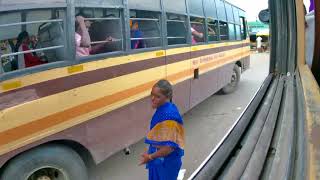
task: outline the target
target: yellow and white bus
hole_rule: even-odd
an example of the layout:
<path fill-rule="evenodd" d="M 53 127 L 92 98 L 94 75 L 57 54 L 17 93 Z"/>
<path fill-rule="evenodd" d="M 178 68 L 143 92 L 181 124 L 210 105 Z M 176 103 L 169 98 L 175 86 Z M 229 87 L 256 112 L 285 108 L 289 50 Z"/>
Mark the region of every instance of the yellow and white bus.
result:
<path fill-rule="evenodd" d="M 247 31 L 245 12 L 225 1 L 215 0 L 94 0 L 49 0 L 41 2 L 36 0 L 20 0 L 14 1 L 0 0 L 0 9 L 0 154 L 1 180 L 30 180 L 46 177 L 50 179 L 87 179 L 86 166 L 89 162 L 99 163 L 116 152 L 140 140 L 148 128 L 148 122 L 152 112 L 148 97 L 152 86 L 157 80 L 165 78 L 174 84 L 174 100 L 183 114 L 219 90 L 229 94 L 235 90 L 240 79 L 240 74 L 250 67 L 249 42 Z M 89 45 L 83 45 L 84 38 L 88 40 Z"/>

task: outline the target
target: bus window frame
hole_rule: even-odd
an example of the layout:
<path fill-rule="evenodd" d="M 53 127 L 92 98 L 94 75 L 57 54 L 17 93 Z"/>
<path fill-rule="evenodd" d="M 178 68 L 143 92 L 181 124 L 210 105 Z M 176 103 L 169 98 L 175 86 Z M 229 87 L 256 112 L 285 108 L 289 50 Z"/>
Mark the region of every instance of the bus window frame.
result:
<path fill-rule="evenodd" d="M 120 24 L 122 33 L 122 50 L 120 51 L 115 51 L 103 53 L 95 54 L 84 57 L 76 57 L 76 51 L 75 42 L 72 48 L 74 52 L 73 53 L 75 57 L 74 57 L 76 64 L 79 64 L 87 62 L 97 61 L 102 59 L 116 57 L 116 56 L 125 55 L 127 50 L 126 47 L 127 41 L 125 29 L 125 24 L 124 26 L 125 20 L 124 13 L 125 9 L 120 7 L 116 8 L 112 8 L 112 6 L 104 6 L 100 7 L 88 5 L 89 6 L 82 7 L 84 6 L 79 7 L 77 6 L 74 7 L 74 11 L 78 8 L 88 8 L 110 9 L 114 9 L 119 10 L 120 17 L 116 19 L 118 19 L 120 20 Z M 75 37 L 75 31 L 73 31 L 71 36 L 69 37 Z M 111 18 L 102 18 L 105 19 L 113 19 Z M 96 19 L 94 18 L 87 18 L 90 19 Z M 73 16 L 74 18 L 75 16 L 75 12 Z"/>
<path fill-rule="evenodd" d="M 49 3 L 42 3 L 44 4 L 39 4 L 33 5 L 23 4 L 12 7 L 13 6 L 9 6 L 7 10 L 5 7 L 0 8 L 0 13 L 21 12 L 30 11 L 60 9 L 64 10 L 65 14 L 65 16 L 63 20 L 62 18 L 64 29 L 64 31 L 63 31 L 65 38 L 63 46 L 64 45 L 65 56 L 63 60 L 40 65 L 38 66 L 31 67 L 9 72 L 4 72 L 0 73 L 0 82 L 5 81 L 19 77 L 25 75 L 32 74 L 52 69 L 64 67 L 73 65 L 78 63 L 71 57 L 66 55 L 66 54 L 70 49 L 68 33 L 69 27 L 67 26 L 68 22 L 67 22 L 69 18 L 67 18 L 68 14 L 70 10 L 70 4 L 64 3 L 55 3 L 57 4 Z M 27 22 L 21 22 L 24 23 L 29 23 Z M 21 9 L 17 8 L 21 7 Z M 42 49 L 38 49 L 39 51 Z"/>
<path fill-rule="evenodd" d="M 205 16 L 201 16 L 192 14 L 189 14 L 189 25 L 190 33 L 189 31 L 190 35 L 190 45 L 193 46 L 204 45 L 208 43 L 207 38 L 207 29 L 206 18 Z M 191 18 L 199 18 L 203 19 L 204 33 L 203 31 L 204 35 L 204 39 L 203 42 L 197 42 L 196 44 L 192 44 L 192 37 L 191 26 L 192 28 L 191 24 L 192 24 Z"/>
<path fill-rule="evenodd" d="M 121 3 L 123 4 L 115 5 L 111 5 L 107 3 L 102 3 L 102 4 L 99 2 L 90 1 L 88 4 L 88 2 L 84 3 L 81 3 L 77 1 L 74 2 L 74 7 L 77 8 L 81 7 L 82 8 L 99 8 L 116 9 L 123 9 L 125 8 L 123 2 Z"/>
<path fill-rule="evenodd" d="M 175 48 L 180 47 L 184 47 L 189 45 L 188 40 L 189 37 L 188 32 L 189 34 L 188 27 L 189 27 L 188 22 L 189 22 L 188 19 L 189 18 L 187 14 L 179 14 L 168 12 L 164 12 L 166 17 L 165 19 L 165 35 L 164 33 L 165 45 L 166 49 L 168 49 L 173 47 Z M 186 28 L 186 35 L 185 37 L 186 43 L 182 44 L 175 44 L 169 45 L 168 40 L 168 29 L 167 25 L 168 21 L 170 21 L 167 17 L 170 14 L 172 14 L 180 16 L 184 16 L 185 20 L 186 21 L 183 21 L 184 24 Z"/>
<path fill-rule="evenodd" d="M 237 41 L 236 38 L 236 30 L 235 26 L 236 24 L 230 22 L 226 23 L 228 24 L 228 33 L 229 41 Z M 234 34 L 234 39 L 230 39 L 230 36 L 229 25 L 232 25 L 233 26 Z"/>
<path fill-rule="evenodd" d="M 209 23 L 208 19 L 213 20 L 211 21 L 216 21 L 217 25 L 217 30 L 216 34 L 217 36 L 217 40 L 213 41 L 209 41 L 209 33 L 207 32 L 207 43 L 209 44 L 213 44 L 221 42 L 220 35 L 219 20 L 215 18 L 208 17 L 206 18 L 207 26 L 206 32 L 207 30 L 208 32 Z"/>
<path fill-rule="evenodd" d="M 240 21 L 240 32 L 241 40 L 245 40 L 249 37 L 248 32 L 249 34 L 249 28 L 247 22 L 247 18 L 243 16 L 239 16 L 239 18 L 242 19 L 242 23 L 244 24 L 241 24 L 241 20 Z M 244 38 L 241 33 L 241 29 L 242 25 L 244 28 L 244 34 L 243 32 Z"/>
<path fill-rule="evenodd" d="M 227 18 L 227 22 L 233 24 L 235 24 L 235 21 L 233 8 L 234 6 L 228 2 L 226 0 L 225 3 L 225 9 Z M 230 17 L 232 15 L 233 19 L 232 17 L 232 20 L 229 19 L 229 15 Z M 227 8 L 228 5 L 230 8 L 230 12 Z M 231 12 L 232 14 L 230 14 Z"/>
<path fill-rule="evenodd" d="M 241 32 L 241 25 L 238 24 L 234 24 L 235 30 L 235 41 L 242 41 Z M 240 39 L 237 39 L 237 28 L 236 30 L 237 25 L 239 27 L 239 31 L 240 35 L 239 33 Z"/>
<path fill-rule="evenodd" d="M 218 42 L 228 42 L 233 40 L 230 40 L 229 33 L 229 28 L 228 27 L 229 23 L 225 21 L 221 20 L 218 20 L 219 27 L 218 25 L 219 31 L 219 37 L 220 41 Z M 221 37 L 220 22 L 228 24 L 227 25 L 227 32 L 228 30 L 227 34 L 228 38 L 227 40 L 222 40 Z"/>
<path fill-rule="evenodd" d="M 128 43 L 129 47 L 128 46 L 127 53 L 130 54 L 134 54 L 144 52 L 154 51 L 161 50 L 165 49 L 166 47 L 164 40 L 164 32 L 168 31 L 165 29 L 163 23 L 164 21 L 163 12 L 162 8 L 161 11 L 157 11 L 138 9 L 128 9 L 128 13 L 129 17 L 128 18 L 128 22 L 132 19 L 147 19 L 151 20 L 153 18 L 131 18 L 130 15 L 130 11 L 149 11 L 154 13 L 158 13 L 159 15 L 158 24 L 159 22 L 159 34 L 161 36 L 157 37 L 156 38 L 159 38 L 160 40 L 160 45 L 156 47 L 152 47 L 133 49 L 131 47 L 131 39 L 132 41 L 131 34 L 131 30 L 129 25 Z M 154 36 L 150 38 L 155 38 Z M 145 38 L 143 39 L 147 39 L 149 38 Z"/>
<path fill-rule="evenodd" d="M 34 4 L 25 4 L 25 3 L 17 5 L 11 6 L 3 5 L 5 6 L 0 6 L 0 13 L 5 12 L 23 11 L 26 11 L 40 9 L 51 9 L 62 8 L 66 8 L 68 7 L 68 3 L 48 3 L 42 2 L 44 3 Z"/>

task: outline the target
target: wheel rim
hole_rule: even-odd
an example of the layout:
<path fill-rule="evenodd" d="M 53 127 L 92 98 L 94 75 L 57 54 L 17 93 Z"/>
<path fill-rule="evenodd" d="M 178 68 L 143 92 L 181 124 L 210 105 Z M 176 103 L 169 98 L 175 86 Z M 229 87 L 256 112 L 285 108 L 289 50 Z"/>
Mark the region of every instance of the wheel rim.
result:
<path fill-rule="evenodd" d="M 233 73 L 231 77 L 231 80 L 230 85 L 232 86 L 236 86 L 237 84 L 237 74 L 234 70 Z"/>
<path fill-rule="evenodd" d="M 41 167 L 43 168 L 39 168 L 30 174 L 26 180 L 69 180 L 68 176 L 66 174 L 63 170 L 57 168 L 51 167 Z"/>

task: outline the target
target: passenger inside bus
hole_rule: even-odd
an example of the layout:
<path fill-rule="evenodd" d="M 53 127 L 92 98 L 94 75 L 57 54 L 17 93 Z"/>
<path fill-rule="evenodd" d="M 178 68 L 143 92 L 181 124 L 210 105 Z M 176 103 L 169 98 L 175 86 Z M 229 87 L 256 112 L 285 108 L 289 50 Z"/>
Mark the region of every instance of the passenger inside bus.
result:
<path fill-rule="evenodd" d="M 208 34 L 211 36 L 215 36 L 216 34 L 213 28 L 212 28 L 208 26 Z"/>
<path fill-rule="evenodd" d="M 199 42 L 203 42 L 204 34 L 198 30 L 199 28 L 200 27 L 195 24 L 192 24 L 191 30 L 192 36 L 192 44 L 197 44 Z"/>
<path fill-rule="evenodd" d="M 76 30 L 75 34 L 76 50 L 76 56 L 79 57 L 83 57 L 88 56 L 91 54 L 96 54 L 102 50 L 106 44 L 108 42 L 112 42 L 113 40 L 114 39 L 110 36 L 109 36 L 104 40 L 107 42 L 103 42 L 92 46 L 91 37 L 90 39 L 89 29 L 91 26 L 92 22 L 88 20 L 85 20 L 85 18 L 90 18 L 90 16 L 85 14 L 78 14 L 76 17 L 76 21 L 75 26 Z"/>
<path fill-rule="evenodd" d="M 137 21 L 130 20 L 131 37 L 132 38 L 143 38 L 143 32 L 139 29 L 139 25 Z M 131 40 L 131 49 L 147 48 L 146 47 L 146 42 L 145 44 L 144 40 L 140 39 L 133 39 L 135 40 Z"/>
<path fill-rule="evenodd" d="M 33 53 L 25 53 L 23 54 L 18 55 L 18 69 L 22 69 L 39 65 L 46 63 L 48 62 L 44 60 L 40 58 L 40 57 Z M 15 52 L 19 52 L 30 51 L 31 49 L 29 47 L 31 40 L 30 42 L 30 37 L 28 32 L 27 31 L 23 31 L 18 35 L 17 40 L 17 42 L 15 46 Z"/>
<path fill-rule="evenodd" d="M 1 61 L 2 67 L 0 67 L 0 73 L 8 72 L 12 70 L 12 69 L 15 70 L 19 67 L 18 66 L 14 56 L 8 56 L 4 58 L 1 58 Z M 9 54 L 14 52 L 15 46 L 12 40 L 3 40 L 5 41 L 0 41 L 0 56 L 2 55 Z"/>

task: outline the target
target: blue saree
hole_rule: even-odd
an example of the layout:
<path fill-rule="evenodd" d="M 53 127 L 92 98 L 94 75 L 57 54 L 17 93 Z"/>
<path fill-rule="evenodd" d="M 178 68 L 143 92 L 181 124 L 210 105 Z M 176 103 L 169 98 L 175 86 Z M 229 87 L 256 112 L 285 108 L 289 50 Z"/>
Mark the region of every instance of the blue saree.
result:
<path fill-rule="evenodd" d="M 150 129 L 144 142 L 149 145 L 148 155 L 157 152 L 157 146 L 170 146 L 175 150 L 167 156 L 162 158 L 157 158 L 149 162 L 146 167 L 149 171 L 149 180 L 176 180 L 178 176 L 182 163 L 181 159 L 184 154 L 184 134 L 183 121 L 178 109 L 174 104 L 168 102 L 161 106 L 158 107 L 152 118 L 150 125 Z"/>

